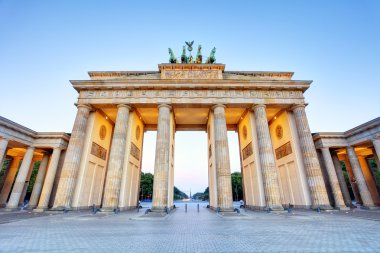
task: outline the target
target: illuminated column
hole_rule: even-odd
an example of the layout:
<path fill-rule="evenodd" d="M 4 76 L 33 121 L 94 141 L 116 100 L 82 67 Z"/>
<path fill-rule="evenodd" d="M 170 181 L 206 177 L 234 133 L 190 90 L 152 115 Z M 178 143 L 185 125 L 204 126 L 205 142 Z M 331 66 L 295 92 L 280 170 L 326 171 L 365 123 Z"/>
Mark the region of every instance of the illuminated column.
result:
<path fill-rule="evenodd" d="M 8 140 L 4 139 L 0 139 L 0 170 L 2 169 L 2 165 L 3 165 L 4 158 L 6 155 L 7 148 L 8 144 Z"/>
<path fill-rule="evenodd" d="M 363 203 L 360 194 L 358 186 L 352 169 L 350 162 L 348 158 L 348 155 L 345 155 L 344 161 L 346 168 L 347 172 L 349 176 L 351 187 L 352 190 L 355 198 L 356 203 L 362 205 Z"/>
<path fill-rule="evenodd" d="M 281 198 L 278 177 L 270 134 L 267 120 L 266 111 L 266 105 L 256 105 L 251 109 L 253 109 L 255 118 L 257 137 L 260 161 L 263 181 L 266 203 L 267 207 L 271 210 L 283 210 L 281 202 Z"/>
<path fill-rule="evenodd" d="M 301 151 L 303 158 L 304 165 L 306 172 L 308 182 L 311 195 L 313 209 L 319 208 L 324 209 L 332 209 L 330 205 L 320 166 L 311 133 L 309 127 L 307 118 L 305 110 L 305 105 L 297 105 L 292 108 L 296 125 Z"/>
<path fill-rule="evenodd" d="M 27 208 L 33 208 L 37 206 L 43 184 L 44 179 L 45 177 L 47 166 L 48 166 L 49 156 L 46 152 L 45 154 L 44 154 L 39 167 L 38 172 L 33 188 L 31 196 L 29 203 L 29 207 Z"/>
<path fill-rule="evenodd" d="M 378 170 L 380 170 L 380 166 L 379 162 L 380 164 L 379 158 L 380 160 L 380 139 L 376 138 L 372 140 L 374 148 L 375 153 L 376 151 L 376 154 L 374 154 L 375 160 L 378 166 Z"/>
<path fill-rule="evenodd" d="M 345 204 L 345 205 L 349 207 L 352 206 L 352 203 L 348 188 L 345 180 L 343 172 L 341 167 L 340 162 L 336 153 L 337 152 L 333 152 L 332 154 L 332 158 L 336 172 L 337 176 L 340 186 Z"/>
<path fill-rule="evenodd" d="M 82 156 L 85 139 L 87 125 L 89 116 L 91 109 L 88 105 L 81 104 L 76 107 L 78 108 L 77 113 L 72 132 L 67 150 L 63 167 L 53 207 L 55 210 L 71 209 L 71 201 L 74 190 Z"/>
<path fill-rule="evenodd" d="M 343 196 L 340 187 L 337 175 L 335 169 L 333 161 L 328 147 L 324 148 L 321 148 L 322 153 L 325 165 L 331 187 L 333 195 L 335 206 L 338 209 L 346 209 L 343 199 Z"/>
<path fill-rule="evenodd" d="M 157 107 L 159 111 L 158 116 L 157 134 L 156 143 L 155 163 L 154 172 L 153 196 L 152 203 L 152 211 L 162 211 L 168 207 L 168 189 L 169 183 L 170 157 L 170 125 L 171 111 L 172 107 L 166 104 L 162 104 Z"/>
<path fill-rule="evenodd" d="M 61 153 L 61 149 L 59 148 L 54 148 L 51 157 L 49 166 L 46 175 L 43 185 L 40 197 L 38 203 L 37 209 L 42 211 L 47 209 L 54 183 L 59 162 Z"/>
<path fill-rule="evenodd" d="M 118 109 L 111 147 L 108 166 L 102 206 L 102 211 L 111 211 L 118 206 L 121 183 L 121 176 L 122 178 L 124 160 L 126 144 L 127 134 L 128 120 L 131 107 L 123 104 L 124 105 L 118 105 Z"/>
<path fill-rule="evenodd" d="M 27 176 L 30 168 L 34 153 L 35 148 L 33 147 L 28 147 L 24 156 L 23 159 L 22 163 L 17 175 L 16 180 L 13 187 L 11 195 L 6 207 L 8 209 L 17 209 L 18 207 L 19 201 L 22 194 Z"/>
<path fill-rule="evenodd" d="M 233 211 L 232 187 L 231 180 L 231 175 L 229 155 L 228 141 L 227 132 L 227 127 L 225 115 L 225 106 L 220 104 L 213 107 L 214 125 L 214 132 L 215 154 L 215 161 L 217 188 L 217 194 L 218 206 L 222 212 L 225 211 Z"/>
<path fill-rule="evenodd" d="M 21 161 L 22 159 L 22 157 L 16 156 L 18 157 L 13 157 L 13 159 L 8 169 L 3 187 L 1 190 L 0 197 L 0 206 L 3 207 L 4 207 L 6 203 L 13 184 L 18 169 Z"/>
<path fill-rule="evenodd" d="M 360 193 L 361 198 L 363 202 L 363 206 L 369 208 L 374 208 L 375 206 L 368 188 L 362 171 L 359 163 L 358 158 L 353 147 L 349 146 L 347 148 L 347 152 L 348 158 L 352 168 Z"/>

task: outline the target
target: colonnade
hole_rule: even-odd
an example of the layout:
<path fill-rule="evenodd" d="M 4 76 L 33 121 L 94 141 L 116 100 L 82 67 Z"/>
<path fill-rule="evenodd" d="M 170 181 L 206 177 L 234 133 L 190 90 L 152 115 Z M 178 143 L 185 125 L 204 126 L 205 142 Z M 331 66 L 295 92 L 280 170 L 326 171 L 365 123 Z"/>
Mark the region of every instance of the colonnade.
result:
<path fill-rule="evenodd" d="M 157 136 L 156 145 L 152 210 L 161 211 L 172 208 L 170 192 L 173 186 L 173 170 L 172 166 L 175 124 L 171 104 L 159 104 L 158 109 Z M 71 201 L 81 158 L 87 122 L 91 107 L 87 105 L 79 105 L 77 114 L 61 175 L 53 208 L 58 210 L 71 208 Z M 213 114 L 213 132 L 215 152 L 215 168 L 217 207 L 222 211 L 233 211 L 229 155 L 225 109 L 225 105 L 219 104 L 210 108 L 210 114 Z M 118 207 L 121 183 L 121 179 L 123 172 L 123 162 L 126 143 L 126 128 L 131 107 L 127 105 L 118 105 L 117 114 L 110 152 L 102 205 L 102 211 L 111 211 Z M 255 116 L 259 154 L 267 207 L 271 210 L 283 210 L 279 188 L 279 183 L 266 113 L 266 105 L 253 105 L 252 110 Z M 327 195 L 313 142 L 305 114 L 304 105 L 300 105 L 292 108 L 295 115 L 296 125 L 300 141 L 300 145 L 312 199 L 312 207 L 330 208 Z"/>
<path fill-rule="evenodd" d="M 173 109 L 170 104 L 158 104 L 157 136 L 155 160 L 152 211 L 162 212 L 173 207 L 171 190 L 173 186 L 173 172 L 175 119 Z M 210 106 L 209 121 L 212 117 L 212 128 L 208 128 L 209 133 L 212 137 L 212 145 L 215 158 L 215 166 L 214 175 L 209 175 L 215 177 L 215 200 L 214 207 L 222 211 L 233 211 L 230 164 L 225 106 L 221 104 Z M 63 164 L 53 205 L 54 210 L 72 209 L 72 201 L 80 167 L 85 140 L 89 116 L 93 109 L 90 105 L 80 104 L 78 110 Z M 263 185 L 266 209 L 271 210 L 283 210 L 281 198 L 279 177 L 266 112 L 266 104 L 255 104 L 249 109 L 254 115 L 253 122 L 255 126 L 258 154 L 261 181 Z M 111 142 L 102 200 L 102 211 L 113 211 L 119 206 L 123 177 L 126 171 L 124 158 L 127 144 L 127 128 L 132 107 L 126 104 L 119 104 L 117 108 L 117 114 Z M 295 130 L 297 137 L 308 189 L 310 193 L 311 208 L 332 209 L 330 203 L 317 154 L 309 127 L 305 111 L 305 105 L 301 104 L 288 108 L 294 116 Z M 8 166 L 7 173 L 3 180 L 0 195 L 0 206 L 6 203 L 6 209 L 15 210 L 23 200 L 26 191 L 25 184 L 28 180 L 35 150 L 35 146 L 29 146 L 23 157 L 14 157 Z M 30 198 L 29 207 L 41 211 L 46 210 L 52 197 L 52 190 L 56 177 L 62 148 L 53 148 L 52 152 L 45 152 L 42 158 L 32 193 Z M 328 148 L 322 148 L 321 152 L 332 193 L 334 208 L 343 209 L 351 205 L 351 198 L 341 170 L 338 155 Z M 371 208 L 375 206 L 361 169 L 359 160 L 353 147 L 347 147 L 347 158 L 345 162 L 355 180 L 353 187 L 355 197 L 366 207 Z M 0 138 L 0 162 L 4 160 L 7 150 L 8 141 Z M 380 149 L 380 140 L 376 138 L 372 143 L 377 154 Z"/>
<path fill-rule="evenodd" d="M 346 153 L 342 155 L 340 155 L 348 173 L 351 187 L 354 196 L 357 204 L 361 205 L 365 208 L 372 209 L 377 209 L 380 203 L 375 203 L 374 196 L 379 201 L 379 193 L 376 189 L 376 187 L 372 187 L 372 192 L 371 194 L 369 181 L 373 180 L 371 173 L 366 173 L 369 175 L 366 180 L 363 170 L 366 169 L 371 170 L 368 167 L 367 161 L 365 157 L 357 154 L 354 146 L 346 146 L 346 147 L 331 149 L 333 148 L 325 147 L 320 148 L 322 153 L 323 160 L 328 176 L 328 182 L 331 188 L 334 202 L 336 207 L 341 208 L 346 206 L 351 208 L 352 204 L 352 200 L 343 174 L 340 160 L 337 153 L 337 149 Z M 373 147 L 374 147 L 372 152 L 377 163 L 379 151 L 380 151 L 379 143 L 380 143 L 379 139 L 376 138 L 372 140 Z"/>
<path fill-rule="evenodd" d="M 26 194 L 32 172 L 36 161 L 40 160 L 40 163 L 28 205 L 28 209 L 33 209 L 46 210 L 49 206 L 49 202 L 52 192 L 54 183 L 56 179 L 56 173 L 60 158 L 61 148 L 53 148 L 53 152 L 47 151 L 43 154 L 42 159 L 38 159 L 35 154 L 36 147 L 31 146 L 26 148 L 24 155 L 10 156 L 9 162 L 0 186 L 0 207 L 5 207 L 5 210 L 16 210 L 23 204 Z M 2 165 L 7 153 L 8 139 L 0 139 L 0 160 Z"/>

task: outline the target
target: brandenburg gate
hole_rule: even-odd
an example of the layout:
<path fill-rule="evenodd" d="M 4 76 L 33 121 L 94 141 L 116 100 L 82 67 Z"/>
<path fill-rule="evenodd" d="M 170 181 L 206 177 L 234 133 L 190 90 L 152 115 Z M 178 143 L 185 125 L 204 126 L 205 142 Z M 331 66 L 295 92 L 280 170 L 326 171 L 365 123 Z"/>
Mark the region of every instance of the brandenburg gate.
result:
<path fill-rule="evenodd" d="M 292 80 L 292 72 L 260 72 L 226 71 L 224 64 L 187 64 L 171 63 L 158 65 L 158 71 L 123 71 L 89 72 L 90 80 L 71 81 L 74 88 L 78 91 L 77 114 L 68 146 L 53 206 L 55 210 L 87 208 L 93 204 L 100 206 L 102 211 L 123 210 L 135 207 L 138 201 L 140 173 L 141 167 L 144 131 L 157 130 L 152 211 L 162 211 L 173 207 L 174 161 L 175 131 L 192 130 L 206 131 L 208 138 L 208 166 L 210 207 L 222 211 L 233 211 L 229 150 L 227 136 L 227 130 L 238 131 L 245 198 L 247 206 L 253 209 L 282 210 L 289 202 L 298 207 L 331 209 L 305 111 L 305 102 L 303 94 L 310 86 L 311 81 Z M 344 207 L 343 200 L 337 207 Z"/>
<path fill-rule="evenodd" d="M 236 131 L 238 135 L 244 199 L 247 208 L 258 210 L 281 211 L 290 205 L 297 208 L 330 209 L 347 209 L 352 203 L 339 160 L 345 159 L 356 201 L 369 209 L 380 204 L 380 197 L 366 162 L 373 157 L 379 165 L 380 118 L 343 133 L 320 133 L 312 136 L 305 111 L 304 92 L 310 87 L 312 80 L 292 80 L 293 72 L 229 71 L 225 71 L 225 65 L 215 63 L 215 48 L 203 64 L 199 46 L 196 60 L 187 57 L 184 49 L 179 64 L 170 48 L 170 63 L 158 64 L 158 71 L 103 71 L 89 72 L 90 79 L 70 81 L 78 94 L 77 113 L 71 135 L 56 132 L 38 133 L 0 116 L 0 163 L 7 159 L 5 174 L 0 181 L 0 206 L 13 211 L 24 201 L 34 161 L 41 161 L 28 206 L 36 211 L 88 209 L 94 205 L 104 212 L 112 212 L 134 208 L 138 205 L 144 133 L 148 131 L 157 131 L 152 205 L 151 212 L 167 212 L 173 207 L 175 131 L 207 131 L 209 202 L 211 208 L 220 212 L 234 212 L 232 193 L 229 149 L 227 131 Z M 192 43 L 188 43 L 190 53 Z"/>

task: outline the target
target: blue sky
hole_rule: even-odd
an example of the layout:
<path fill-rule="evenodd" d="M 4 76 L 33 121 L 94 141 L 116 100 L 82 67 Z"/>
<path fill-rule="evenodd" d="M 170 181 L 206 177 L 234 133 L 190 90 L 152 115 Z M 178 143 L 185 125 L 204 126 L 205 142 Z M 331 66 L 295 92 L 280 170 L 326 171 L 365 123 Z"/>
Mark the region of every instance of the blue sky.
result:
<path fill-rule="evenodd" d="M 294 79 L 314 80 L 312 87 L 304 94 L 309 104 L 307 110 L 311 131 L 343 131 L 374 118 L 380 116 L 380 76 L 380 1 L 357 0 L 310 1 L 133 1 L 34 1 L 0 0 L 0 115 L 38 131 L 63 131 L 70 132 L 76 113 L 75 103 L 77 95 L 68 80 L 87 79 L 87 71 L 98 70 L 157 70 L 157 64 L 168 61 L 167 47 L 171 47 L 178 56 L 185 40 L 195 40 L 195 44 L 201 43 L 206 54 L 215 45 L 217 61 L 226 64 L 226 70 L 294 71 Z M 176 184 L 182 188 L 203 189 L 207 183 L 206 133 L 177 133 L 176 156 Z M 147 133 L 144 147 L 153 151 L 144 151 L 144 171 L 152 170 L 154 155 L 154 133 Z M 231 156 L 231 168 L 239 170 L 238 153 L 233 150 Z M 190 142 L 197 147 L 190 155 L 185 148 Z M 236 137 L 230 132 L 230 145 L 237 148 Z M 190 170 L 195 179 L 191 180 L 184 179 Z"/>

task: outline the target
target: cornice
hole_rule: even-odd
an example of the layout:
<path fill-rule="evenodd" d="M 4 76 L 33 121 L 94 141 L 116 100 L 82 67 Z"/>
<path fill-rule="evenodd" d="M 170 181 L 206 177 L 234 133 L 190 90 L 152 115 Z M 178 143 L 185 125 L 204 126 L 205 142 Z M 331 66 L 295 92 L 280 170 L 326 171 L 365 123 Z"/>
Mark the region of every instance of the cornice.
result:
<path fill-rule="evenodd" d="M 302 90 L 304 93 L 310 86 L 313 81 L 307 80 L 261 80 L 259 81 L 245 80 L 195 80 L 133 80 L 71 80 L 70 82 L 77 91 L 85 90 L 114 89 L 174 89 L 189 89 L 187 88 L 196 89 L 261 89 L 276 90 L 280 89 L 297 90 Z"/>

